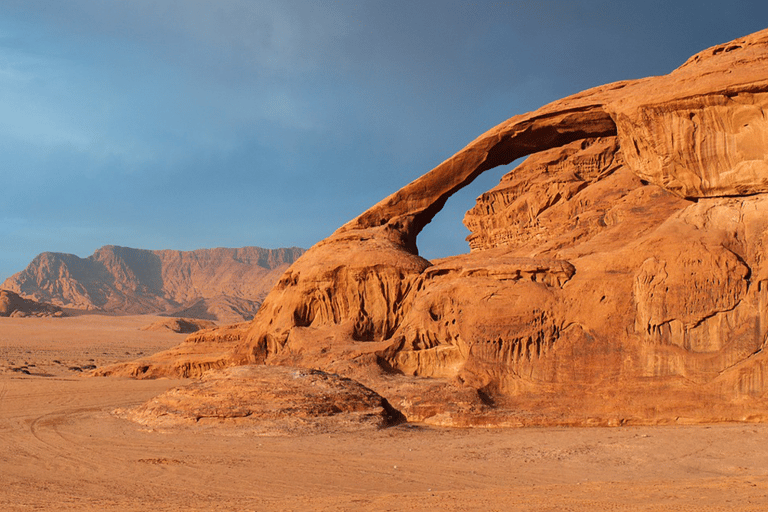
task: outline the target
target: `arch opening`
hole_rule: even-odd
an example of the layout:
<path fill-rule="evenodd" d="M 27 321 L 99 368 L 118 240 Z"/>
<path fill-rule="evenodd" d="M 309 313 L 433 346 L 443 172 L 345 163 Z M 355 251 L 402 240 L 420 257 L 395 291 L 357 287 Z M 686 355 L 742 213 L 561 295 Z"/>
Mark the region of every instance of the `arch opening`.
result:
<path fill-rule="evenodd" d="M 506 165 L 501 165 L 488 170 L 481 174 L 471 183 L 460 189 L 447 200 L 445 205 L 422 230 L 417 237 L 417 247 L 420 255 L 428 260 L 433 260 L 470 252 L 470 246 L 466 239 L 471 233 L 466 227 L 463 222 L 466 212 L 475 206 L 478 197 L 494 187 L 501 181 L 502 177 L 523 162 L 528 157 L 522 157 Z"/>
<path fill-rule="evenodd" d="M 488 131 L 456 154 L 424 175 L 377 204 L 338 230 L 339 234 L 350 230 L 388 227 L 388 237 L 412 254 L 418 254 L 417 237 L 422 230 L 442 209 L 450 197 L 473 182 L 478 176 L 491 169 L 509 164 L 522 157 L 590 137 L 616 136 L 617 126 L 608 112 L 600 105 L 588 105 L 535 115 L 518 116 Z"/>

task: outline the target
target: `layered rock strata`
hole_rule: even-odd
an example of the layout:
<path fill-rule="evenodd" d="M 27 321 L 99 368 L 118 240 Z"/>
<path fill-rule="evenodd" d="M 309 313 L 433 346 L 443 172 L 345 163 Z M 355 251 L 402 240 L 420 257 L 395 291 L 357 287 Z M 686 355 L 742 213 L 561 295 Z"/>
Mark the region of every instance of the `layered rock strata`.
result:
<path fill-rule="evenodd" d="M 768 336 L 768 262 L 765 257 L 768 210 L 768 30 L 699 53 L 669 75 L 616 83 L 592 89 L 512 118 L 485 133 L 445 162 L 352 220 L 298 259 L 270 292 L 252 323 L 229 342 L 231 349 L 223 364 L 289 364 L 342 371 L 390 398 L 412 418 L 444 424 L 621 424 L 765 419 L 768 408 L 768 354 L 763 350 Z M 417 237 L 450 196 L 484 171 L 528 155 L 529 159 L 511 171 L 466 214 L 471 253 L 430 262 L 418 256 Z M 445 406 L 417 414 L 404 389 L 416 397 L 438 388 Z M 146 373 L 175 371 L 179 349 L 151 361 Z M 465 411 L 476 411 L 474 418 L 457 413 L 451 401 L 462 392 L 472 393 Z"/>

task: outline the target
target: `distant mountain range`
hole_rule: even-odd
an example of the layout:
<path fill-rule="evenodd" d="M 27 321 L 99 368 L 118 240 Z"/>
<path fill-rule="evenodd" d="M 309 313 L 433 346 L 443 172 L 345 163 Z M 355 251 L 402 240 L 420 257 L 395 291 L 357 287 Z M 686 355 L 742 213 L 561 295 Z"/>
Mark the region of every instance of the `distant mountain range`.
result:
<path fill-rule="evenodd" d="M 0 287 L 17 293 L 26 298 L 70 308 L 100 311 L 117 314 L 157 314 L 192 317 L 223 322 L 237 322 L 251 319 L 266 295 L 282 274 L 305 250 L 298 248 L 265 249 L 257 247 L 201 249 L 193 251 L 160 250 L 156 251 L 105 245 L 86 259 L 70 254 L 46 252 L 39 255 L 22 271 L 5 280 Z"/>

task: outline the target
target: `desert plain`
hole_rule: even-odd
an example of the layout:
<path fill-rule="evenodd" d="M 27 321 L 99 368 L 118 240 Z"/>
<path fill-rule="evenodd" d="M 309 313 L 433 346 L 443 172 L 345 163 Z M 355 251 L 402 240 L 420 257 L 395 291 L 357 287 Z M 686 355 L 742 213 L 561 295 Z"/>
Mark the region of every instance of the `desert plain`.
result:
<path fill-rule="evenodd" d="M 90 376 L 88 369 L 131 359 L 176 345 L 184 339 L 185 334 L 140 330 L 158 317 L 81 314 L 59 318 L 0 318 L 0 510 L 166 511 L 365 510 L 519 510 L 523 511 L 676 510 L 765 510 L 768 504 L 768 425 L 745 423 L 643 427 L 579 428 L 442 428 L 410 422 L 378 430 L 264 436 L 233 427 L 151 429 L 116 415 L 189 380 L 160 379 L 146 380 Z"/>

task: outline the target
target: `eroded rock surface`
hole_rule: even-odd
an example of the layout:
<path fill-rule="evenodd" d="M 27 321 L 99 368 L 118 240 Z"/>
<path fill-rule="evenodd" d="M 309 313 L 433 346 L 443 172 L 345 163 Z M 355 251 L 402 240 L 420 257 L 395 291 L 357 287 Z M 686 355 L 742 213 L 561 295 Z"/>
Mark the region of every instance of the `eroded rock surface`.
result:
<path fill-rule="evenodd" d="M 311 369 L 259 365 L 230 368 L 221 372 L 206 374 L 201 380 L 171 390 L 130 411 L 118 411 L 121 415 L 146 426 L 157 428 L 199 426 L 237 426 L 238 430 L 261 435 L 288 435 L 354 431 L 383 428 L 402 422 L 404 418 L 379 395 L 351 379 Z"/>
<path fill-rule="evenodd" d="M 442 164 L 347 223 L 296 261 L 280 280 L 227 357 L 228 364 L 267 363 L 331 369 L 356 378 L 403 408 L 408 418 L 447 424 L 608 424 L 764 420 L 768 405 L 768 372 L 764 348 L 768 333 L 768 263 L 765 256 L 768 208 L 768 30 L 702 52 L 668 75 L 600 86 L 512 118 L 485 133 Z M 471 253 L 430 262 L 418 256 L 416 237 L 452 194 L 486 170 L 528 155 L 532 156 L 511 171 L 466 214 Z M 443 409 L 414 408 L 415 397 L 442 396 Z"/>

